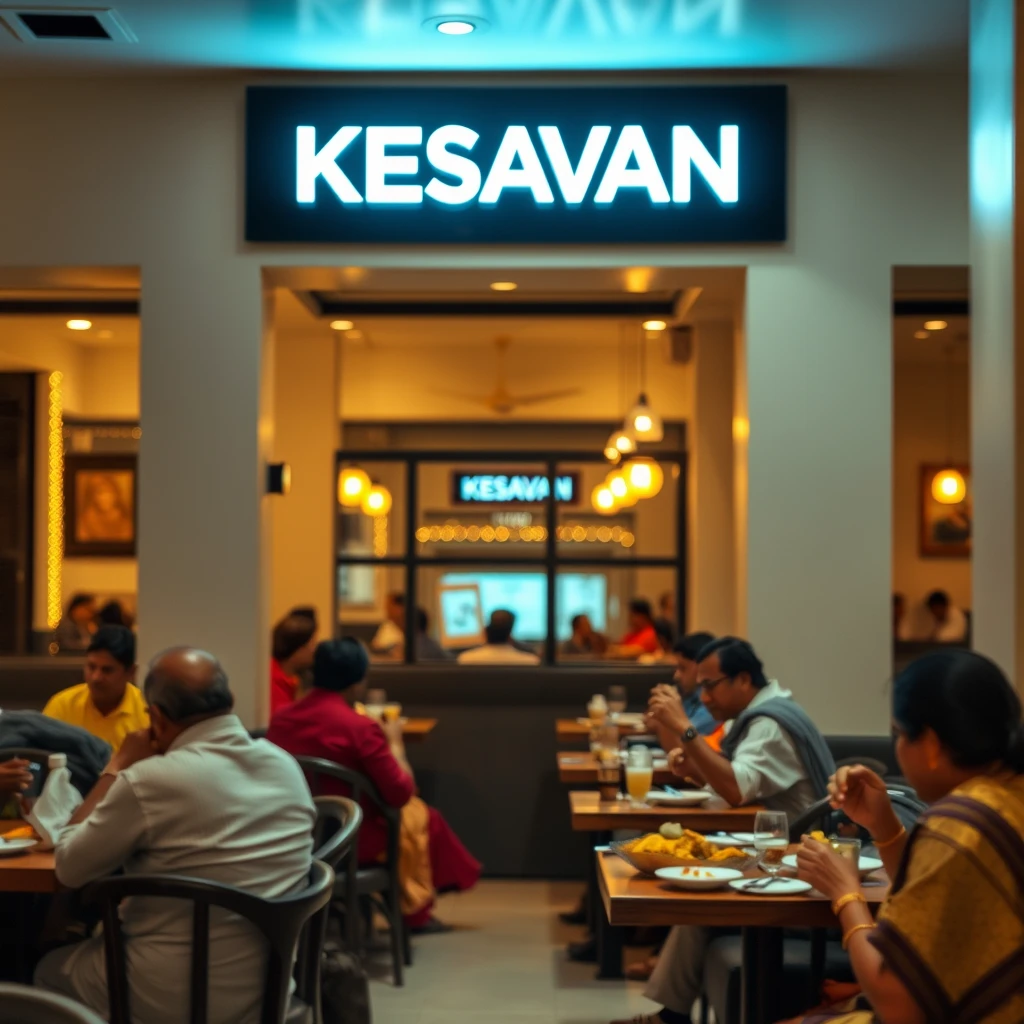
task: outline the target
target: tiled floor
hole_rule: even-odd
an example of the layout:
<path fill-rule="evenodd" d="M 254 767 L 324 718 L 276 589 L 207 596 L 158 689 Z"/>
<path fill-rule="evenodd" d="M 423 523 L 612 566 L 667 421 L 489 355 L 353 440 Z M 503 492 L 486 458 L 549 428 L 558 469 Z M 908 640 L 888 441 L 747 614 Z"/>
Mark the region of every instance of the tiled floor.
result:
<path fill-rule="evenodd" d="M 580 884 L 504 881 L 489 881 L 469 893 L 442 898 L 437 916 L 458 927 L 455 932 L 415 939 L 414 966 L 407 971 L 405 988 L 395 990 L 387 973 L 371 984 L 374 1024 L 602 1024 L 656 1008 L 639 994 L 643 985 L 595 981 L 593 965 L 568 963 L 565 954 L 566 942 L 581 937 L 582 929 L 565 927 L 557 919 L 557 911 L 571 908 L 581 892 Z M 376 953 L 371 970 L 387 971 L 387 957 Z"/>

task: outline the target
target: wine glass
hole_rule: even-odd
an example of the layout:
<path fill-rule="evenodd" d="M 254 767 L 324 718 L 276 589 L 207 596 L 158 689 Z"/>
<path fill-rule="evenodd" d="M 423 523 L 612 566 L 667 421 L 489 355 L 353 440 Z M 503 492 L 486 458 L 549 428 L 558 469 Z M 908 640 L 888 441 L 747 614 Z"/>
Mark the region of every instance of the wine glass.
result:
<path fill-rule="evenodd" d="M 642 807 L 646 806 L 646 798 L 651 788 L 653 780 L 653 767 L 651 751 L 646 745 L 634 745 L 629 748 L 626 769 L 626 784 L 629 795 L 634 806 Z"/>
<path fill-rule="evenodd" d="M 609 687 L 607 702 L 609 712 L 613 714 L 619 714 L 626 711 L 628 705 L 627 690 L 624 685 L 613 685 Z"/>
<path fill-rule="evenodd" d="M 759 856 L 759 865 L 766 874 L 774 877 L 781 871 L 783 858 L 789 845 L 789 828 L 787 815 L 780 811 L 758 811 L 755 817 L 754 828 L 754 846 Z"/>

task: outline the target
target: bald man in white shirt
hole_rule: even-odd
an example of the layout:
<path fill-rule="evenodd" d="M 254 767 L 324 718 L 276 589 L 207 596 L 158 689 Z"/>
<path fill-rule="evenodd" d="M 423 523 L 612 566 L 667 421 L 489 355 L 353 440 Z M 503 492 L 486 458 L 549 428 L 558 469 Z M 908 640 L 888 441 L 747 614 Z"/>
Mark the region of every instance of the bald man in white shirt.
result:
<path fill-rule="evenodd" d="M 150 731 L 130 734 L 55 846 L 57 880 L 74 889 L 124 868 L 126 874 L 171 873 L 234 885 L 263 897 L 278 897 L 302 888 L 308 880 L 312 856 L 312 828 L 317 814 L 304 778 L 294 759 L 272 743 L 253 740 L 232 710 L 233 700 L 223 669 L 211 654 L 184 647 L 163 653 L 153 660 L 144 686 L 152 723 Z M 148 1024 L 187 1024 L 189 1015 L 192 909 L 184 902 L 137 898 L 124 902 L 121 912 L 129 962 L 130 1001 L 133 1019 Z M 209 1021 L 258 1022 L 266 947 L 248 923 L 214 911 L 210 931 Z M 102 937 L 50 952 L 37 967 L 36 984 L 70 996 L 105 1015 L 108 1001 Z"/>

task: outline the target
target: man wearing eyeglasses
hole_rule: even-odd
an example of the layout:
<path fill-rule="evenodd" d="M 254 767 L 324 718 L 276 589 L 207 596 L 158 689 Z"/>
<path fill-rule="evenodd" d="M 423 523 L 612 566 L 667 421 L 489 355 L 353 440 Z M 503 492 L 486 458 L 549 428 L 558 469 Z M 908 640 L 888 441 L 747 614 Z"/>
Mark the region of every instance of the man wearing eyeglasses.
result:
<path fill-rule="evenodd" d="M 696 673 L 702 704 L 716 720 L 734 722 L 718 753 L 696 729 L 674 687 L 658 686 L 650 698 L 648 719 L 682 739 L 681 748 L 671 751 L 668 762 L 676 774 L 702 783 L 733 807 L 756 802 L 770 810 L 785 811 L 792 821 L 824 795 L 835 765 L 823 736 L 787 690 L 765 676 L 762 664 L 749 642 L 726 636 L 703 647 Z M 708 929 L 682 926 L 673 928 L 644 993 L 646 997 L 664 1006 L 658 1013 L 615 1024 L 691 1024 L 690 1011 L 701 990 Z"/>

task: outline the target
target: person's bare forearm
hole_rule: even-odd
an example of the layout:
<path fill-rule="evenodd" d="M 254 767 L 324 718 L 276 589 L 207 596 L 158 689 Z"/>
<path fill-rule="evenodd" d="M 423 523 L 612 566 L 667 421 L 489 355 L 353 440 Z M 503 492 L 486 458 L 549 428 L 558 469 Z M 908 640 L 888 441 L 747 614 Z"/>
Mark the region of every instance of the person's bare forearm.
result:
<path fill-rule="evenodd" d="M 877 848 L 890 880 L 895 878 L 902 859 L 908 836 L 900 820 L 890 808 L 890 812 L 885 821 L 881 822 L 872 829 L 872 837 L 875 842 L 884 844 Z"/>
<path fill-rule="evenodd" d="M 685 744 L 686 763 L 700 773 L 705 783 L 732 806 L 738 806 L 744 802 L 731 764 L 728 759 L 712 749 L 701 736 Z"/>
<path fill-rule="evenodd" d="M 103 774 L 70 819 L 67 825 L 76 825 L 86 820 L 95 808 L 103 799 L 116 780 L 116 776 L 111 774 Z"/>
<path fill-rule="evenodd" d="M 407 774 L 415 780 L 415 775 L 408 761 L 406 752 L 403 741 L 400 739 L 389 744 L 391 752 L 398 763 Z"/>

